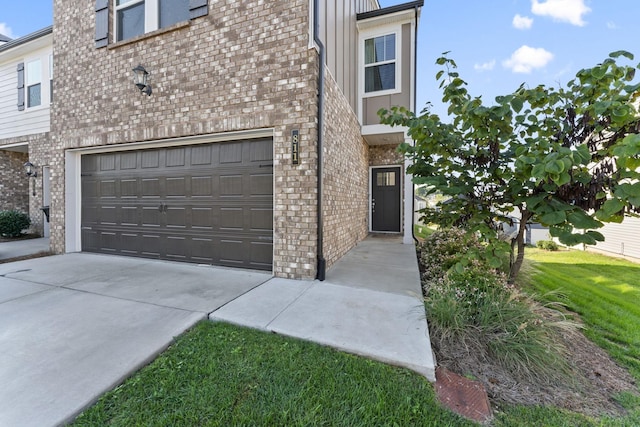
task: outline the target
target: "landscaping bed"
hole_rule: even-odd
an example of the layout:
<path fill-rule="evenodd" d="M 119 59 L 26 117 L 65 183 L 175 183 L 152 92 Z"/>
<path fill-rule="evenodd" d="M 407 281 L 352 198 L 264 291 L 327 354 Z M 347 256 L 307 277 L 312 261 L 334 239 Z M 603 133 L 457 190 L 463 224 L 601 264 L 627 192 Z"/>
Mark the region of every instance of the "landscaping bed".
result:
<path fill-rule="evenodd" d="M 438 364 L 454 372 L 482 382 L 498 415 L 496 420 L 498 424 L 512 418 L 514 412 L 535 408 L 532 422 L 548 422 L 548 411 L 566 410 L 578 413 L 574 417 L 587 425 L 589 420 L 605 417 L 612 422 L 616 419 L 623 425 L 640 422 L 640 398 L 638 394 L 638 371 L 630 373 L 628 364 L 623 367 L 604 350 L 586 337 L 582 331 L 598 336 L 592 324 L 582 322 L 581 317 L 566 307 L 576 310 L 571 300 L 573 284 L 568 276 L 558 280 L 546 280 L 542 262 L 552 263 L 547 267 L 555 272 L 574 265 L 576 261 L 571 257 L 561 260 L 549 256 L 537 262 L 528 262 L 519 282 L 511 288 L 501 279 L 488 278 L 486 266 L 468 265 L 463 275 L 447 270 L 456 263 L 456 257 L 467 243 L 477 246 L 477 242 L 465 242 L 461 233 L 455 234 L 448 240 L 439 232 L 418 246 L 432 344 Z M 581 276 L 571 273 L 582 288 L 608 286 L 590 271 Z M 633 347 L 634 336 L 626 345 L 631 361 L 640 357 L 640 348 Z M 594 299 L 584 310 L 597 310 L 598 300 Z M 532 317 L 520 312 L 521 304 L 529 307 Z M 640 295 L 640 285 L 637 281 L 627 286 L 635 287 L 632 291 Z M 616 272 L 608 272 L 609 278 L 616 285 Z M 635 325 L 640 324 L 639 317 L 625 320 Z M 543 360 L 554 352 L 558 360 Z M 499 350 L 494 349 L 496 341 L 503 341 Z M 485 319 L 492 316 L 501 318 L 499 322 Z M 640 266 L 636 266 L 635 276 L 640 277 Z M 617 333 L 624 335 L 624 331 L 610 331 L 610 335 Z M 530 248 L 529 253 L 545 253 Z M 540 282 L 546 283 L 546 287 L 535 286 Z M 621 299 L 630 297 L 621 294 Z M 461 320 L 466 316 L 472 319 Z"/>

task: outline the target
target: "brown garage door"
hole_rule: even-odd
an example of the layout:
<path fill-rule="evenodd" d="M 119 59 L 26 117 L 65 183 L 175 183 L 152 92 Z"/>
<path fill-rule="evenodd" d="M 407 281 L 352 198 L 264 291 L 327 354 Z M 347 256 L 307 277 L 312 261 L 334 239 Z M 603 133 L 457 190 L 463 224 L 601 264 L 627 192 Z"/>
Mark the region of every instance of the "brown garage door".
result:
<path fill-rule="evenodd" d="M 268 270 L 272 270 L 273 233 L 273 144 L 271 139 L 262 139 L 110 153 L 82 155 L 82 247 L 83 251 Z"/>

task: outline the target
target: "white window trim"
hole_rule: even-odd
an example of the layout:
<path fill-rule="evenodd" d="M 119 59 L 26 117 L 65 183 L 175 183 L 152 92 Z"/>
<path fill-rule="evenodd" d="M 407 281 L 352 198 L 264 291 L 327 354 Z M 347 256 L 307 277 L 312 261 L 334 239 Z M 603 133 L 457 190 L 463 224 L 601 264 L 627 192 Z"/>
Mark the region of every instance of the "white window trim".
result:
<path fill-rule="evenodd" d="M 360 98 L 368 98 L 396 94 L 402 92 L 402 25 L 394 25 L 377 28 L 376 29 L 360 33 L 359 42 L 359 65 L 358 69 Z M 395 34 L 396 52 L 395 62 L 396 66 L 395 73 L 395 88 L 386 90 L 367 92 L 365 90 L 365 41 L 372 38 L 388 35 Z M 393 62 L 391 61 L 381 61 L 378 65 Z"/>
<path fill-rule="evenodd" d="M 160 18 L 159 13 L 159 0 L 132 0 L 118 6 L 117 4 L 117 0 L 113 0 L 113 7 L 114 13 L 113 17 L 114 25 L 114 42 L 123 41 L 127 39 L 118 40 L 118 18 L 117 13 L 118 11 L 141 3 L 144 4 L 144 13 L 145 15 L 144 30 L 143 34 L 145 34 L 159 29 L 159 22 Z"/>
<path fill-rule="evenodd" d="M 41 109 L 48 108 L 50 104 L 50 96 L 48 87 L 49 83 L 49 56 L 52 54 L 50 51 L 33 56 L 24 59 L 24 101 L 25 111 L 35 111 Z M 40 61 L 40 91 L 41 101 L 40 105 L 34 106 L 29 106 L 28 88 L 35 84 L 29 84 L 29 77 L 28 64 L 35 61 Z"/>

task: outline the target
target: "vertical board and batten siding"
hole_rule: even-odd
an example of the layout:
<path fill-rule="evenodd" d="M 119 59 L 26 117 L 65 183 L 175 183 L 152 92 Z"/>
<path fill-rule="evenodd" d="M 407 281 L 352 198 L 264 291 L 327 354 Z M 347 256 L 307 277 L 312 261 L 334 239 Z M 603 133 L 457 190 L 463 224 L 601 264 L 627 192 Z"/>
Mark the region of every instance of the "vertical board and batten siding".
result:
<path fill-rule="evenodd" d="M 594 247 L 598 250 L 626 256 L 640 259 L 640 218 L 633 218 L 627 217 L 621 224 L 613 223 L 609 223 L 599 230 L 605 237 L 605 241 L 599 243 Z"/>
<path fill-rule="evenodd" d="M 342 92 L 348 100 L 352 109 L 356 111 L 358 95 L 357 79 L 358 73 L 358 48 L 359 38 L 356 23 L 356 15 L 362 13 L 378 9 L 377 1 L 373 0 L 357 0 L 353 1 L 335 0 L 325 0 L 320 10 L 321 37 L 326 49 L 327 59 L 326 65 Z M 331 27 L 335 30 L 330 31 Z"/>
<path fill-rule="evenodd" d="M 49 88 L 48 72 L 43 74 L 42 89 L 42 99 L 43 105 L 32 109 L 26 108 L 21 112 L 18 108 L 18 74 L 17 67 L 19 63 L 24 63 L 23 59 L 13 59 L 0 64 L 0 140 L 26 135 L 49 132 L 50 126 L 50 113 L 48 92 Z M 43 67 L 48 64 L 48 60 L 51 49 L 41 49 L 28 55 L 28 59 L 39 57 L 43 63 Z"/>

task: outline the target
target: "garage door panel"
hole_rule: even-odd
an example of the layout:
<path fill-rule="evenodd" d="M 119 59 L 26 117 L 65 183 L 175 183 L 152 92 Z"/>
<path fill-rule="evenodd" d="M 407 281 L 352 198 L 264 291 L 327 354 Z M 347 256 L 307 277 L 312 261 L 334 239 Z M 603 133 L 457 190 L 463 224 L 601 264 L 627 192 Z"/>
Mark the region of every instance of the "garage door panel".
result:
<path fill-rule="evenodd" d="M 179 147 L 181 148 L 167 149 L 166 154 L 166 167 L 182 167 L 186 166 L 185 159 L 185 147 Z"/>
<path fill-rule="evenodd" d="M 188 193 L 187 182 L 187 178 L 183 176 L 184 177 L 175 177 L 167 178 L 166 181 L 167 193 L 167 197 L 186 197 Z"/>
<path fill-rule="evenodd" d="M 103 205 L 100 209 L 99 215 L 99 219 L 98 223 L 101 225 L 115 225 L 118 223 L 117 218 L 117 212 L 115 206 L 105 206 Z"/>
<path fill-rule="evenodd" d="M 237 163 L 242 163 L 243 142 L 234 142 L 232 143 L 224 143 L 219 146 L 220 156 L 220 164 Z"/>
<path fill-rule="evenodd" d="M 242 196 L 242 189 L 243 177 L 240 175 L 228 175 L 224 176 L 219 176 L 219 190 L 221 196 L 234 196 L 238 197 Z"/>
<path fill-rule="evenodd" d="M 166 224 L 168 228 L 186 228 L 190 222 L 187 214 L 188 210 L 182 207 L 168 207 L 165 212 L 166 216 Z"/>
<path fill-rule="evenodd" d="M 124 255 L 137 255 L 141 253 L 141 249 L 140 235 L 137 233 L 121 233 L 121 239 L 120 252 Z"/>
<path fill-rule="evenodd" d="M 136 152 L 124 152 L 119 154 L 119 162 L 120 160 L 119 166 L 121 170 L 132 170 L 138 168 L 138 161 L 137 163 L 138 153 Z"/>
<path fill-rule="evenodd" d="M 264 208 L 262 209 L 258 208 L 254 208 L 250 210 L 251 223 L 250 221 L 250 229 L 256 231 L 264 231 L 271 232 L 273 229 L 273 210 Z"/>
<path fill-rule="evenodd" d="M 160 227 L 162 219 L 162 213 L 159 206 L 149 207 L 151 206 L 142 207 L 142 226 L 149 227 Z"/>
<path fill-rule="evenodd" d="M 191 193 L 193 197 L 213 197 L 213 188 L 212 181 L 213 179 L 211 175 L 207 176 L 191 176 Z"/>
<path fill-rule="evenodd" d="M 116 158 L 114 154 L 105 154 L 100 157 L 100 163 L 99 161 L 100 171 L 112 171 L 116 169 L 116 165 L 115 160 Z"/>
<path fill-rule="evenodd" d="M 269 174 L 254 174 L 250 175 L 250 183 L 249 187 L 251 190 L 251 195 L 262 195 L 273 196 L 273 174 L 271 173 Z"/>
<path fill-rule="evenodd" d="M 154 168 L 159 168 L 160 164 L 159 150 L 146 150 L 141 152 L 141 166 L 143 169 Z"/>
<path fill-rule="evenodd" d="M 271 139 L 199 145 L 82 156 L 82 232 L 83 250 L 88 251 L 182 261 L 271 270 L 273 249 L 273 178 L 272 169 L 273 147 Z"/>
<path fill-rule="evenodd" d="M 139 183 L 137 179 L 120 179 L 120 197 L 127 198 L 137 198 L 139 193 Z"/>
<path fill-rule="evenodd" d="M 118 249 L 118 235 L 114 232 L 100 232 L 99 237 L 99 247 L 102 252 L 111 252 L 115 253 Z"/>
<path fill-rule="evenodd" d="M 197 207 L 191 209 L 192 226 L 194 229 L 203 230 L 212 230 L 214 221 L 213 218 L 213 209 L 206 207 Z"/>
<path fill-rule="evenodd" d="M 212 154 L 213 150 L 211 145 L 204 145 L 202 146 L 195 146 L 191 147 L 191 165 L 212 165 Z"/>
<path fill-rule="evenodd" d="M 160 178 L 147 178 L 142 180 L 142 197 L 149 198 L 149 197 L 158 198 L 161 196 L 160 191 L 161 187 Z"/>

